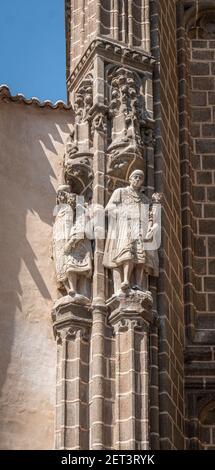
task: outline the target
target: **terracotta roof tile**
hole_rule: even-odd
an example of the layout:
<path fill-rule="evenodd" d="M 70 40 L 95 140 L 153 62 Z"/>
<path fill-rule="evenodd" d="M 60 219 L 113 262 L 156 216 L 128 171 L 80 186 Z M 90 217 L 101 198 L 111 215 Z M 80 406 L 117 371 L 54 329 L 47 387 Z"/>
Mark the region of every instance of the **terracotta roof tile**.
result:
<path fill-rule="evenodd" d="M 72 106 L 67 104 L 62 101 L 58 101 L 54 104 L 50 101 L 49 100 L 41 101 L 37 98 L 35 97 L 30 98 L 30 99 L 26 98 L 23 94 L 18 94 L 14 96 L 12 96 L 10 90 L 8 86 L 3 84 L 4 85 L 0 85 L 0 101 L 10 101 L 23 103 L 29 105 L 35 104 L 41 108 L 62 109 L 68 110 L 72 109 Z"/>

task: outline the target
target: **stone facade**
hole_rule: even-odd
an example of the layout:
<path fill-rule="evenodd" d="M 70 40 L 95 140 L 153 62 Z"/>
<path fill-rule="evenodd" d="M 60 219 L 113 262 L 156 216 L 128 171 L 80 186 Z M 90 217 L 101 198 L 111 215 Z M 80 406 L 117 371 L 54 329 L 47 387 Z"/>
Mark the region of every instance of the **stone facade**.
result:
<path fill-rule="evenodd" d="M 213 267 L 213 158 L 213 97 L 214 81 L 213 2 L 179 1 L 159 1 L 137 2 L 90 2 L 95 21 L 91 32 L 84 26 L 87 19 L 80 4 L 67 3 L 70 13 L 68 20 L 70 31 L 76 32 L 80 48 L 73 41 L 68 53 L 72 58 L 68 72 L 68 88 L 73 101 L 77 84 L 92 65 L 95 57 L 99 63 L 94 81 L 95 95 L 101 106 L 106 125 L 102 127 L 103 138 L 100 149 L 100 165 L 105 150 L 106 166 L 102 165 L 99 182 L 100 188 L 99 201 L 103 204 L 117 187 L 124 187 L 124 181 L 128 179 L 128 162 L 132 162 L 129 169 L 142 168 L 146 173 L 146 185 L 149 198 L 154 190 L 163 193 L 162 244 L 160 251 L 160 268 L 158 282 L 152 276 L 148 280 L 148 287 L 153 297 L 153 310 L 159 318 L 158 324 L 151 325 L 149 335 L 151 347 L 148 408 L 150 427 L 150 447 L 165 449 L 178 449 L 201 446 L 200 437 L 202 422 L 199 417 L 203 412 L 201 406 L 197 405 L 198 397 L 210 407 L 214 384 L 213 363 L 213 331 L 214 326 L 213 305 L 214 288 Z M 128 131 L 121 115 L 120 98 L 123 104 L 123 83 L 134 80 L 134 69 L 140 74 L 139 66 L 135 63 L 137 58 L 144 63 L 142 75 L 146 77 L 145 100 L 141 107 L 145 114 L 145 122 L 141 131 L 148 138 L 138 147 L 138 131 L 134 124 L 133 133 L 137 138 L 135 151 L 130 142 L 123 144 L 123 133 Z M 109 125 L 109 115 L 104 106 L 109 104 L 103 80 L 113 88 L 106 71 L 108 63 L 115 64 L 127 64 L 116 71 L 114 78 L 114 99 L 118 100 L 118 112 L 113 99 L 114 112 Z M 116 414 L 121 404 L 117 395 L 117 375 L 113 383 L 112 398 L 116 401 L 111 410 Z M 207 356 L 212 362 L 204 376 L 204 362 Z M 211 392 L 201 395 L 201 379 Z M 115 348 L 115 367 L 119 368 L 119 360 Z M 134 33 L 135 26 L 140 35 L 139 43 Z M 196 356 L 198 344 L 202 345 L 200 356 Z M 116 417 L 113 413 L 111 424 L 116 427 Z M 103 290 L 106 300 L 108 296 L 108 285 Z M 136 20 L 136 9 L 139 13 L 139 26 Z M 120 152 L 114 152 L 120 140 Z M 208 440 L 208 447 L 212 446 L 212 436 Z M 72 7 L 76 16 L 76 24 L 73 20 Z M 183 408 L 187 396 L 187 411 Z M 141 114 L 136 119 L 141 124 Z M 104 180 L 101 173 L 109 175 Z M 184 426 L 188 418 L 188 428 Z"/>
<path fill-rule="evenodd" d="M 2 373 L 1 448 L 50 448 L 74 450 L 91 449 L 215 449 L 215 375 L 214 371 L 215 317 L 214 307 L 215 293 L 214 158 L 215 60 L 215 2 L 211 0 L 65 0 L 68 105 L 44 103 L 18 96 L 13 98 L 5 87 L 0 87 L 1 127 L 1 148 L 3 152 L 2 203 L 4 199 L 2 245 L 6 246 L 3 257 L 5 271 L 1 287 L 2 315 L 2 355 L 5 359 Z M 162 205 L 161 246 L 154 248 Z M 50 311 L 52 315 L 53 333 L 52 337 Z M 147 253 L 147 243 L 153 244 Z M 86 233 L 83 220 L 88 223 Z M 112 242 L 113 231 L 117 236 Z M 53 253 L 50 248 L 53 237 Z"/>
<path fill-rule="evenodd" d="M 214 120 L 213 93 L 215 84 L 214 79 L 214 17 L 215 7 L 214 2 L 207 1 L 199 2 L 185 2 L 185 6 L 179 5 L 178 10 L 178 46 L 180 109 L 180 132 L 182 196 L 183 251 L 184 275 L 185 327 L 186 336 L 185 369 L 186 413 L 186 434 L 187 448 L 199 449 L 206 448 L 213 448 L 214 443 L 212 429 L 214 421 L 214 358 L 213 354 L 214 338 L 214 306 L 212 301 L 215 285 L 213 272 L 214 256 L 213 248 L 214 236 L 214 158 L 213 151 L 214 137 L 213 132 Z"/>
<path fill-rule="evenodd" d="M 151 2 L 152 44 L 152 52 L 156 59 L 154 74 L 154 101 L 156 128 L 155 161 L 155 181 L 156 189 L 164 194 L 162 221 L 162 247 L 160 251 L 160 274 L 158 282 L 157 302 L 160 319 L 160 327 L 158 332 L 159 350 L 158 358 L 159 384 L 159 408 L 160 412 L 159 425 L 160 449 L 184 448 L 184 360 L 183 356 L 184 346 L 184 323 L 183 290 L 182 238 L 180 209 L 181 205 L 179 139 L 178 86 L 177 71 L 177 47 L 175 39 L 176 31 L 176 2 L 171 1 Z"/>
<path fill-rule="evenodd" d="M 105 227 L 96 225 L 94 229 L 92 287 L 87 296 L 88 306 L 75 290 L 74 296 L 70 289 L 60 297 L 53 309 L 53 318 L 59 349 L 59 394 L 57 398 L 58 417 L 56 432 L 56 448 L 89 449 L 147 449 L 151 445 L 149 414 L 153 412 L 153 400 L 148 399 L 156 385 L 157 368 L 152 378 L 154 363 L 149 369 L 149 352 L 158 345 L 155 338 L 157 311 L 151 295 L 156 293 L 152 278 L 158 275 L 158 256 L 153 250 L 147 262 L 144 245 L 138 237 L 138 249 L 129 247 L 126 239 L 112 244 L 112 229 L 109 225 L 107 240 L 100 234 Z M 150 39 L 146 32 L 149 27 L 149 2 L 119 2 L 84 2 L 71 3 L 71 10 L 68 16 L 68 28 L 71 32 L 72 42 L 68 57 L 71 69 L 68 73 L 68 91 L 71 100 L 74 104 L 75 120 L 73 131 L 69 137 L 64 160 L 64 183 L 68 188 L 68 193 L 83 198 L 90 212 L 91 203 L 100 215 L 106 210 L 115 213 L 122 202 L 122 209 L 116 216 L 115 233 L 127 232 L 122 221 L 130 206 L 136 215 L 136 231 L 141 223 L 138 214 L 139 208 L 148 205 L 150 214 L 144 216 L 145 232 L 141 232 L 147 241 L 153 234 L 159 197 L 155 192 L 153 172 L 154 146 L 154 127 L 152 89 L 153 58 L 150 54 Z M 68 245 L 74 254 L 73 237 L 68 235 Z M 80 351 L 77 358 L 78 370 L 74 360 L 74 350 Z M 140 191 L 140 185 L 146 185 L 145 196 Z M 89 22 L 88 13 L 95 21 Z M 135 291 L 132 276 L 136 278 Z M 83 364 L 85 371 L 83 377 L 81 372 Z M 81 277 L 80 263 L 77 271 Z M 71 384 L 76 384 L 77 394 Z M 66 412 L 68 405 L 71 412 Z M 118 257 L 115 263 L 116 252 Z"/>

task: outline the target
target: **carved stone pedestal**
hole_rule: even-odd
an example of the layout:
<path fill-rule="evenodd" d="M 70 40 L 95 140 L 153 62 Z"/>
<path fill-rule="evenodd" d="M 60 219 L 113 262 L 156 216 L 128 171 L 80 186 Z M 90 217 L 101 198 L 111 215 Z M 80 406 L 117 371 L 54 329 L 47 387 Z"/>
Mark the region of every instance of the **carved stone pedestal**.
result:
<path fill-rule="evenodd" d="M 149 361 L 148 357 L 149 341 L 149 333 L 150 325 L 154 320 L 152 312 L 152 298 L 150 292 L 132 291 L 127 294 L 121 294 L 117 296 L 113 296 L 108 302 L 109 312 L 109 322 L 113 326 L 116 342 L 115 403 L 114 447 L 116 449 L 122 450 L 131 449 L 149 449 Z"/>
<path fill-rule="evenodd" d="M 57 392 L 56 403 L 57 407 L 56 414 L 56 449 L 72 449 L 80 450 L 89 448 L 89 350 L 89 346 L 91 326 L 91 313 L 89 307 L 69 302 L 66 304 L 56 306 L 52 312 L 52 316 L 54 324 L 54 332 L 57 339 Z"/>

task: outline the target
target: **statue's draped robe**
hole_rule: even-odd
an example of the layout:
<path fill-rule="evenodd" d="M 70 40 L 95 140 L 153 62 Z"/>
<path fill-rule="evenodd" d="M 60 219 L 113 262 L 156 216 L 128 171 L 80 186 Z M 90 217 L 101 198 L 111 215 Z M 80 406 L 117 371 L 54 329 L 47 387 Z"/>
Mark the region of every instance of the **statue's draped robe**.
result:
<path fill-rule="evenodd" d="M 120 267 L 124 262 L 131 260 L 134 264 L 143 264 L 147 273 L 154 276 L 158 276 L 158 255 L 156 251 L 147 249 L 147 242 L 144 240 L 147 233 L 151 215 L 149 200 L 144 194 L 135 192 L 131 187 L 116 189 L 112 195 L 106 208 L 108 215 L 108 230 L 103 263 L 108 268 Z"/>
<path fill-rule="evenodd" d="M 60 204 L 57 209 L 56 219 L 53 230 L 53 256 L 55 261 L 57 280 L 60 285 L 65 282 L 67 278 L 67 274 L 70 272 L 74 272 L 82 274 L 88 277 L 90 277 L 92 273 L 92 252 L 91 241 L 85 237 L 84 230 L 86 219 L 85 221 L 84 214 L 74 222 L 74 212 L 68 204 Z M 72 247 L 69 254 L 65 253 L 65 246 L 72 238 L 77 240 L 76 246 Z"/>

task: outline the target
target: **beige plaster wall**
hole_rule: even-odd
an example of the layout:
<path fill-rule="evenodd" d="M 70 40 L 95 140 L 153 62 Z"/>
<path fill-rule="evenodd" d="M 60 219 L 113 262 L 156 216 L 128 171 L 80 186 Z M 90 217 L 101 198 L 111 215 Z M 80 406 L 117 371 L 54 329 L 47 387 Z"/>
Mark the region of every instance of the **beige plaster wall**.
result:
<path fill-rule="evenodd" d="M 55 203 L 55 192 L 61 172 L 65 140 L 71 127 L 72 116 L 71 111 L 47 109 L 32 105 L 0 102 L 0 449 L 53 449 L 54 432 L 56 344 L 52 334 L 51 313 L 52 303 L 56 296 L 55 276 L 53 262 L 51 258 L 51 242 L 53 218 L 53 210 Z"/>

